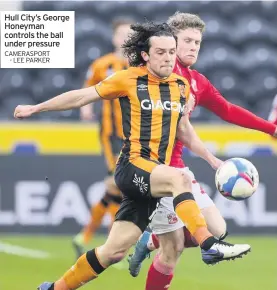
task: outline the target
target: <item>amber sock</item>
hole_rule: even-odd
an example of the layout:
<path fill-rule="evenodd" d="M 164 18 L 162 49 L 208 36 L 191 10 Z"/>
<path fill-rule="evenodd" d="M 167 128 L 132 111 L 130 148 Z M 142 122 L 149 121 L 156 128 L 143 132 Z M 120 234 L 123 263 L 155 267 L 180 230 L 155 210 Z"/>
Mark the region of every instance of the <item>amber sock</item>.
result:
<path fill-rule="evenodd" d="M 64 282 L 63 284 L 69 288 L 66 290 L 74 290 L 80 287 L 86 283 L 98 277 L 98 275 L 106 269 L 102 266 L 97 257 L 97 252 L 96 254 L 97 249 L 93 249 L 80 257 L 77 261 L 63 276 L 59 281 L 55 282 L 54 290 L 65 290 L 58 286 L 60 282 Z"/>
<path fill-rule="evenodd" d="M 175 210 L 178 216 L 184 223 L 191 234 L 195 239 L 200 246 L 201 246 L 203 242 L 213 235 L 208 231 L 206 223 L 204 217 L 195 201 L 192 193 L 187 192 L 181 194 L 174 198 L 173 202 Z"/>

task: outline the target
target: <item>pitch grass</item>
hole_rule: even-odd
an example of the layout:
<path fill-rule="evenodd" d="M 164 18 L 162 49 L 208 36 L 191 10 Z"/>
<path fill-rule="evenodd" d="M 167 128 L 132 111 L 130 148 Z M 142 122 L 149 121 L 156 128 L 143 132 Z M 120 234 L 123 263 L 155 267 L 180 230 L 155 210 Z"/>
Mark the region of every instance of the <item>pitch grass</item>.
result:
<path fill-rule="evenodd" d="M 242 259 L 230 262 L 224 262 L 215 266 L 206 266 L 201 260 L 199 249 L 190 249 L 185 251 L 176 270 L 174 279 L 170 289 L 173 290 L 237 290 L 277 290 L 277 237 L 266 237 L 243 236 L 230 238 L 230 242 L 249 243 L 252 247 L 252 252 Z M 44 281 L 52 281 L 58 278 L 74 263 L 75 255 L 71 243 L 71 237 L 39 236 L 12 236 L 0 235 L 1 242 L 33 249 L 45 251 L 50 254 L 50 258 L 46 259 L 37 259 L 17 256 L 0 252 L 0 290 L 35 290 L 37 285 Z M 112 267 L 105 271 L 100 277 L 80 289 L 86 290 L 93 289 L 116 290 L 143 290 L 144 288 L 147 271 L 152 259 L 145 262 L 139 277 L 135 278 L 131 277 L 126 269 L 117 269 Z M 104 241 L 105 237 L 97 236 L 92 243 L 92 247 L 99 245 Z"/>

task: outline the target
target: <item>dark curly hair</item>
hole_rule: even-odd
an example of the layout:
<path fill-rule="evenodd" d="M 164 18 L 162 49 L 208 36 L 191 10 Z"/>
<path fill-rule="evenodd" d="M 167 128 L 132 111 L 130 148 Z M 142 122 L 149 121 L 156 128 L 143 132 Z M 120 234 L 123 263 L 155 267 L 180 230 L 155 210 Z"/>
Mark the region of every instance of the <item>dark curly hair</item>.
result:
<path fill-rule="evenodd" d="M 135 67 L 145 65 L 146 61 L 142 58 L 141 53 L 143 51 L 148 53 L 150 48 L 150 38 L 154 36 L 165 36 L 174 37 L 177 46 L 177 39 L 173 33 L 171 29 L 167 23 L 158 24 L 150 21 L 147 21 L 144 23 L 131 24 L 131 28 L 133 31 L 125 42 L 122 47 L 124 50 L 124 55 L 129 59 L 129 65 Z"/>

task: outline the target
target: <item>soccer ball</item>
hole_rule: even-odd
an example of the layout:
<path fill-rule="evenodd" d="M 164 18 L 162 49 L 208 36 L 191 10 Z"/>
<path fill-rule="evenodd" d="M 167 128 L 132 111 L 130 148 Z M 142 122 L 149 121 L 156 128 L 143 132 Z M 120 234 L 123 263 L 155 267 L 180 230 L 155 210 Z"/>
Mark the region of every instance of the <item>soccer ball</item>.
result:
<path fill-rule="evenodd" d="M 255 166 L 249 161 L 245 159 L 241 158 L 231 158 L 223 163 L 217 170 L 215 177 L 216 186 L 218 190 L 225 198 L 238 201 L 240 200 L 244 200 L 252 196 L 256 190 L 259 184 L 259 175 L 257 170 Z"/>

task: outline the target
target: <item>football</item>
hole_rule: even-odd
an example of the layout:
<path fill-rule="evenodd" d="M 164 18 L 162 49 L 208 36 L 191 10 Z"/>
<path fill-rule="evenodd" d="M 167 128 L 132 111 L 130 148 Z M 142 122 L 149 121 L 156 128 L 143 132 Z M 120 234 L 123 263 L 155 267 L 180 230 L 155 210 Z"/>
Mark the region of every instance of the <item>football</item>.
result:
<path fill-rule="evenodd" d="M 243 158 L 231 158 L 226 161 L 218 168 L 216 172 L 215 179 L 216 186 L 221 195 L 228 199 L 237 201 L 244 200 L 252 196 L 255 192 L 259 184 L 259 175 L 257 170 L 255 166 L 249 161 Z"/>

